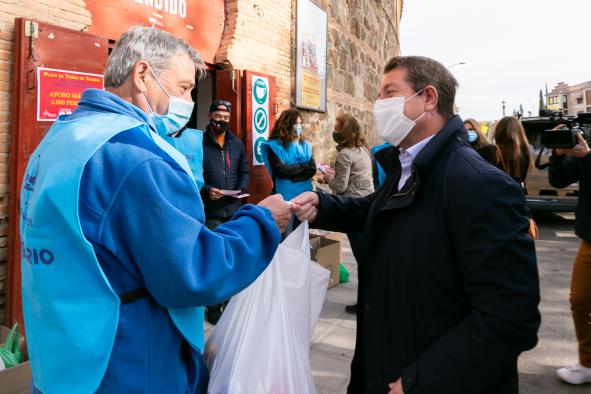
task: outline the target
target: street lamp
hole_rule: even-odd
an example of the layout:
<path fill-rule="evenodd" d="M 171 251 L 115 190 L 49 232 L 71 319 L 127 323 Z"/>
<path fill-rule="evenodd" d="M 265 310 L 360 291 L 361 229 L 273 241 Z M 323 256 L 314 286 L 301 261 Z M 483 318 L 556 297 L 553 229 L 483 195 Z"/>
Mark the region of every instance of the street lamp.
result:
<path fill-rule="evenodd" d="M 463 65 L 467 64 L 465 63 L 467 62 L 458 62 L 460 63 L 455 63 L 447 66 L 448 69 L 450 69 L 456 66 Z"/>

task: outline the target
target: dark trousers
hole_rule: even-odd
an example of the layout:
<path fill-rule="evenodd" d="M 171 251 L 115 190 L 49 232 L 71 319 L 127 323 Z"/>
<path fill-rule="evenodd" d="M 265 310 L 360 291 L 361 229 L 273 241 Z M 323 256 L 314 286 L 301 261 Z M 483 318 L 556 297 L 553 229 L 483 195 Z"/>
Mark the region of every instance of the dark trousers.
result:
<path fill-rule="evenodd" d="M 583 367 L 591 368 L 591 244 L 582 240 L 574 263 L 572 276 L 570 302 L 578 344 L 579 352 L 579 362 Z"/>

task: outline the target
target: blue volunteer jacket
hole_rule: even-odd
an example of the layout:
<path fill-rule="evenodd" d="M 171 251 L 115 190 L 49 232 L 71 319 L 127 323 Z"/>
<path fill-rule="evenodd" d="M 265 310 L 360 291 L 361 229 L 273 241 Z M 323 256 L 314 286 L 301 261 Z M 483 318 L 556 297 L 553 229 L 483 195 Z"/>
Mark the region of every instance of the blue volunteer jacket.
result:
<path fill-rule="evenodd" d="M 208 375 L 200 353 L 190 347 L 172 321 L 166 308 L 216 304 L 242 290 L 255 280 L 270 262 L 279 243 L 280 234 L 268 209 L 250 205 L 243 206 L 231 221 L 210 232 L 201 221 L 203 210 L 198 192 L 185 172 L 142 133 L 133 129 L 119 133 L 99 149 L 84 168 L 79 195 L 79 215 L 83 233 L 92 245 L 105 276 L 116 293 L 122 294 L 142 288 L 147 289 L 149 296 L 121 306 L 117 333 L 106 372 L 97 393 L 206 393 Z M 150 124 L 146 114 L 133 105 L 108 92 L 91 89 L 84 93 L 77 109 L 69 119 L 109 112 L 126 115 Z"/>

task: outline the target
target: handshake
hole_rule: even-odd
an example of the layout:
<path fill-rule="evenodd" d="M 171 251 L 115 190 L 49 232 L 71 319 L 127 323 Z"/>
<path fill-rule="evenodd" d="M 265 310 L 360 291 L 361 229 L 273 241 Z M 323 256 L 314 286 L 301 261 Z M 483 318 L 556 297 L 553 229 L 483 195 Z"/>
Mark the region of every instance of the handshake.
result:
<path fill-rule="evenodd" d="M 277 194 L 271 196 L 261 201 L 258 205 L 266 208 L 270 210 L 277 225 L 282 234 L 285 230 L 293 212 L 301 222 L 306 221 L 313 223 L 318 213 L 319 199 L 317 194 L 313 192 L 305 192 L 290 201 L 285 201 L 281 195 Z"/>

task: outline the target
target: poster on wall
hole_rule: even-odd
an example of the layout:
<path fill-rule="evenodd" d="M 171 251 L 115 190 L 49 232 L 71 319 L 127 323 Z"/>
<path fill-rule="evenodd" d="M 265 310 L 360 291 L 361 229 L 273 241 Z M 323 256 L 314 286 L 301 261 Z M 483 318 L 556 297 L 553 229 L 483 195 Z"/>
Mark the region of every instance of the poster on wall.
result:
<path fill-rule="evenodd" d="M 89 33 L 116 40 L 132 26 L 137 25 L 150 26 L 165 30 L 186 41 L 196 50 L 207 63 L 215 64 L 215 55 L 220 45 L 225 25 L 225 0 L 87 0 L 86 5 L 92 16 L 92 22 L 87 29 Z"/>
<path fill-rule="evenodd" d="M 252 75 L 252 141 L 253 149 L 253 166 L 264 165 L 261 149 L 261 145 L 268 140 L 269 132 L 269 80 L 263 77 Z"/>
<path fill-rule="evenodd" d="M 328 18 L 327 13 L 318 6 L 311 0 L 297 0 L 297 23 L 296 46 L 297 51 L 296 64 L 296 107 L 322 112 L 326 112 L 327 64 L 327 38 Z"/>
<path fill-rule="evenodd" d="M 104 79 L 103 75 L 70 71 L 66 70 L 38 67 L 37 72 L 38 87 L 37 94 L 37 121 L 55 121 L 59 115 L 63 115 L 70 114 L 76 107 L 84 90 L 90 88 L 103 89 L 103 83 Z"/>

